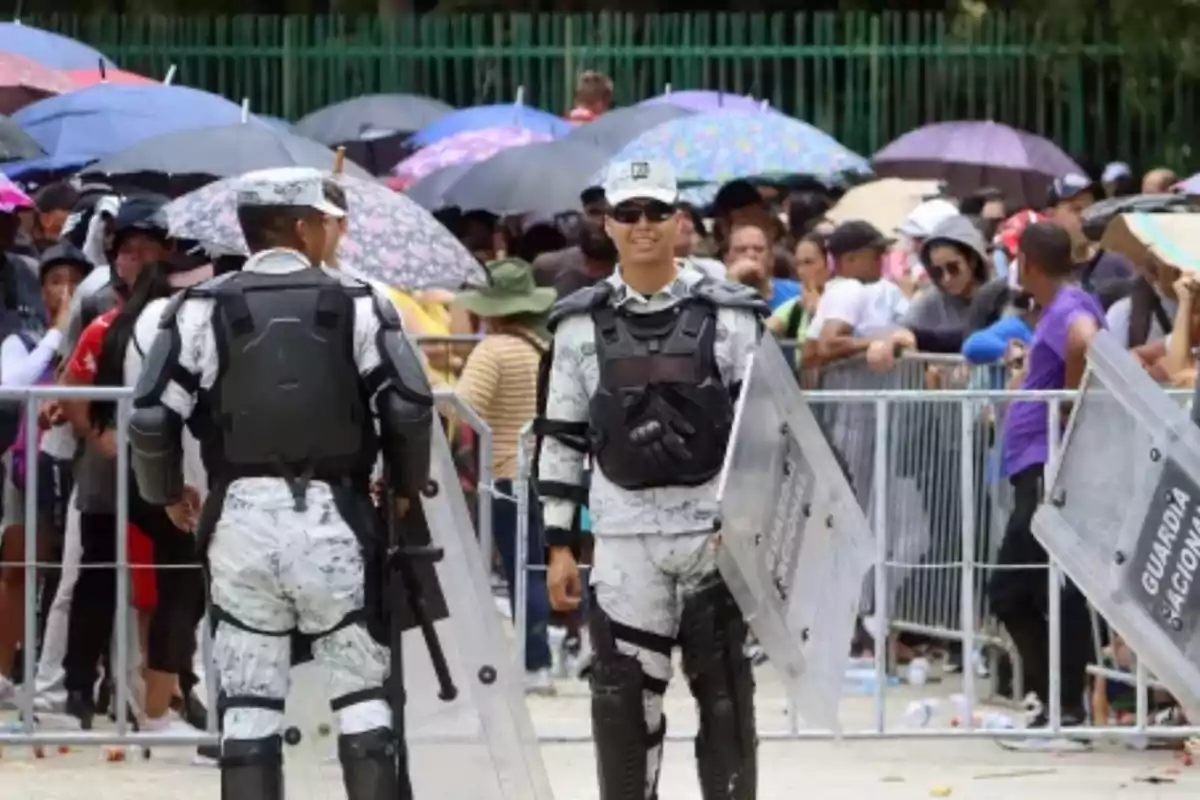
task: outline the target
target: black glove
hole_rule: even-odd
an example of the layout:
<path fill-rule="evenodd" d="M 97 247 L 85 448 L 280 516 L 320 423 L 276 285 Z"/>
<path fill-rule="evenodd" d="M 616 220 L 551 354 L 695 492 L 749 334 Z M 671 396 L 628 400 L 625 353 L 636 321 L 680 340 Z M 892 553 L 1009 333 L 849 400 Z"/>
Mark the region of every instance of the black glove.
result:
<path fill-rule="evenodd" d="M 668 470 L 683 462 L 689 461 L 693 456 L 686 445 L 686 440 L 696 434 L 696 429 L 671 407 L 660 400 L 656 400 L 652 405 L 650 412 L 641 422 L 632 425 L 629 432 L 629 442 L 641 451 L 659 467 Z"/>

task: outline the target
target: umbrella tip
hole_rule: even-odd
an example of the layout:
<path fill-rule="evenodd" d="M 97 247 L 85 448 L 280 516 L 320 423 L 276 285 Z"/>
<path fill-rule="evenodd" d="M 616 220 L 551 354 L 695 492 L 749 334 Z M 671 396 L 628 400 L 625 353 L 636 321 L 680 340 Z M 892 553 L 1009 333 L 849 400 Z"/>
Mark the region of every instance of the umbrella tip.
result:
<path fill-rule="evenodd" d="M 250 101 L 248 97 L 243 98 L 241 106 L 241 122 L 244 124 L 250 122 Z"/>
<path fill-rule="evenodd" d="M 335 152 L 335 159 L 333 173 L 336 175 L 341 175 L 344 173 L 344 169 L 346 149 L 344 146 L 339 146 Z"/>
<path fill-rule="evenodd" d="M 525 89 L 524 85 L 522 85 L 517 87 L 514 103 L 514 105 L 519 106 L 524 105 Z"/>

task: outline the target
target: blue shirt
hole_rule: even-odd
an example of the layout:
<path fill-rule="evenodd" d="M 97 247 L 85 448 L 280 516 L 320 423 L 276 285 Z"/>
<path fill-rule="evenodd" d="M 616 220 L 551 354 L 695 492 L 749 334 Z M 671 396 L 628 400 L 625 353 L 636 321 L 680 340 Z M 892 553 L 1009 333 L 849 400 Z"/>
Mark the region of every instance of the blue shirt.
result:
<path fill-rule="evenodd" d="M 801 284 L 795 280 L 787 279 L 772 279 L 772 293 L 767 302 L 772 313 L 780 306 L 792 299 L 800 297 L 802 290 Z"/>

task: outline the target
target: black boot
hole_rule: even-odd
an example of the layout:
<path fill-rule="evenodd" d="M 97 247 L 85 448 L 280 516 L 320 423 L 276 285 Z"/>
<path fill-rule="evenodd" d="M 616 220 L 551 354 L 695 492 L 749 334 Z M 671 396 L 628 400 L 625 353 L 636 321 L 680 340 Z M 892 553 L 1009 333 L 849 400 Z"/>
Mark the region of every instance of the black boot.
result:
<path fill-rule="evenodd" d="M 251 740 L 227 740 L 222 743 L 220 764 L 221 774 L 221 800 L 284 800 L 282 745 L 282 737 L 274 736 L 263 739 Z"/>
<path fill-rule="evenodd" d="M 339 759 L 342 766 L 344 784 L 348 800 L 394 800 L 398 795 L 397 754 L 397 744 L 391 729 L 379 728 L 361 733 L 339 736 L 338 743 Z"/>

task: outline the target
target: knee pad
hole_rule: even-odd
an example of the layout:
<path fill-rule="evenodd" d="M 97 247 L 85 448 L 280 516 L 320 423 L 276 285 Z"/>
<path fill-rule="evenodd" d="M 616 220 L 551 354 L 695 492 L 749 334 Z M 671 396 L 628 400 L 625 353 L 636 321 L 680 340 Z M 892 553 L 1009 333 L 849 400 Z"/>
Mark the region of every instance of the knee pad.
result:
<path fill-rule="evenodd" d="M 756 793 L 756 754 L 757 740 L 754 707 L 754 683 L 752 666 L 744 651 L 748 626 L 724 583 L 700 591 L 685 600 L 680 632 L 684 670 L 698 707 L 700 727 L 695 746 L 702 797 L 706 800 L 753 800 Z"/>
<path fill-rule="evenodd" d="M 665 683 L 644 674 L 638 658 L 618 652 L 615 642 L 618 637 L 612 628 L 619 625 L 609 619 L 597 603 L 592 605 L 589 622 L 594 652 L 590 674 L 592 723 L 600 787 L 601 800 L 642 800 L 645 796 L 650 751 L 660 745 L 666 732 L 666 718 L 664 714 L 657 731 L 648 731 L 643 693 L 649 691 L 661 694 L 665 691 Z"/>
<path fill-rule="evenodd" d="M 398 758 L 400 754 L 400 747 L 392 731 L 386 727 L 360 733 L 340 735 L 338 741 L 338 752 L 343 771 L 343 778 L 348 800 L 394 800 L 398 795 Z"/>
<path fill-rule="evenodd" d="M 283 740 L 279 735 L 265 738 L 248 740 L 227 739 L 222 742 L 220 759 L 222 800 L 283 800 Z"/>

